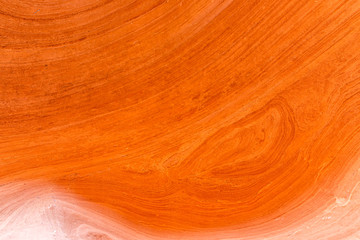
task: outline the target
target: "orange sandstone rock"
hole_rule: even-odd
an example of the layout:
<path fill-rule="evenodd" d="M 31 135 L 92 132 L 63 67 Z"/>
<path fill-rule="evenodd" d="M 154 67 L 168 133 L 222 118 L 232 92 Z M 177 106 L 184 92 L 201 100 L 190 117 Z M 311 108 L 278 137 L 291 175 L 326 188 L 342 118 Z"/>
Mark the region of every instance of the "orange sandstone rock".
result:
<path fill-rule="evenodd" d="M 360 1 L 283 1 L 206 0 L 192 1 L 158 0 L 138 1 L 120 0 L 20 1 L 0 1 L 0 239 L 303 239 L 360 239 L 360 40 Z"/>

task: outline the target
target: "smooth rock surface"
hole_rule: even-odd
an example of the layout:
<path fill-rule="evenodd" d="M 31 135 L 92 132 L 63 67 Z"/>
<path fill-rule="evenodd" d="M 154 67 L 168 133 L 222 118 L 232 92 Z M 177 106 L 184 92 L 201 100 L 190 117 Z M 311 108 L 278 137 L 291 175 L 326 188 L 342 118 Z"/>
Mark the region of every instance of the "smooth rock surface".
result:
<path fill-rule="evenodd" d="M 356 0 L 275 1 L 215 0 L 71 0 L 67 1 L 49 0 L 0 0 L 0 240 L 69 240 L 164 239 L 281 240 L 360 239 L 360 2 Z"/>

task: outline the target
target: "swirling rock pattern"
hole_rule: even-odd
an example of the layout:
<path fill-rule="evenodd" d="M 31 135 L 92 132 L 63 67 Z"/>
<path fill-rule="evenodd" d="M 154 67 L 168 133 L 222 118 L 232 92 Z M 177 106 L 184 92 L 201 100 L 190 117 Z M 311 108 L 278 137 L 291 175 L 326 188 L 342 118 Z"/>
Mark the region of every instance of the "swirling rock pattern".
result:
<path fill-rule="evenodd" d="M 0 0 L 0 239 L 89 239 L 299 239 L 360 239 L 360 2 L 356 0 L 275 1 L 215 0 L 182 1 L 168 0 L 80 0 L 58 1 L 38 0 L 20 1 Z"/>

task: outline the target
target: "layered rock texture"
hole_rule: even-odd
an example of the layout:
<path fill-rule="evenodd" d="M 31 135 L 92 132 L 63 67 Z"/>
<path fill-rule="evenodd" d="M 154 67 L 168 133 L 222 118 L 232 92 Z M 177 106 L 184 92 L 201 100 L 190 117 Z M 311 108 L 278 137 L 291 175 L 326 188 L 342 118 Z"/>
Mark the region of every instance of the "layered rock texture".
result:
<path fill-rule="evenodd" d="M 235 0 L 27 0 L 0 0 L 0 240 L 82 240 L 137 240 L 167 239 L 212 240 L 325 240 L 360 239 L 360 1 L 320 0 L 311 1 L 261 0 L 257 1 Z"/>

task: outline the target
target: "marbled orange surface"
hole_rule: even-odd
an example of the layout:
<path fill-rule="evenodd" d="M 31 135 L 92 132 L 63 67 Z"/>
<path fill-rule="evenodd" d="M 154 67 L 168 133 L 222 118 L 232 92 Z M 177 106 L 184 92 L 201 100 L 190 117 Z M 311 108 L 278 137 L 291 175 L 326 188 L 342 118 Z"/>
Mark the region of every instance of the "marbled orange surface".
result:
<path fill-rule="evenodd" d="M 360 239 L 360 2 L 356 0 L 275 1 L 215 0 L 86 0 L 53 1 L 43 0 L 0 0 L 0 240 L 17 239 L 96 240 L 164 239 L 281 240 Z"/>

